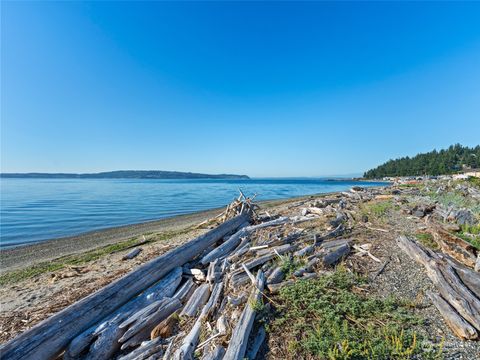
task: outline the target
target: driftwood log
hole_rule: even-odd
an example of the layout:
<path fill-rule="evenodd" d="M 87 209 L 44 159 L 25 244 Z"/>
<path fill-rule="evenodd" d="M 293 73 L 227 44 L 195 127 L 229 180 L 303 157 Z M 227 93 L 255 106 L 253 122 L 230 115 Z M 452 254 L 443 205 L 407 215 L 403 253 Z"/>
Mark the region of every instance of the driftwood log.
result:
<path fill-rule="evenodd" d="M 239 320 L 233 331 L 228 347 L 223 360 L 241 360 L 244 358 L 247 347 L 249 336 L 252 329 L 256 314 L 256 312 L 252 306 L 262 299 L 262 294 L 265 284 L 265 278 L 263 272 L 260 270 L 257 274 L 255 286 L 249 301 L 245 307 Z"/>
<path fill-rule="evenodd" d="M 200 335 L 202 323 L 208 316 L 217 303 L 223 289 L 223 282 L 219 282 L 214 285 L 211 295 L 208 301 L 203 308 L 201 313 L 194 324 L 191 330 L 184 339 L 180 348 L 176 351 L 174 355 L 174 359 L 179 360 L 187 360 L 193 359 L 193 355 Z"/>
<path fill-rule="evenodd" d="M 427 292 L 427 294 L 442 316 L 447 324 L 451 329 L 455 335 L 462 339 L 467 340 L 473 340 L 478 338 L 478 334 L 474 327 L 473 327 L 461 317 L 449 303 L 439 295 L 432 292 Z"/>
<path fill-rule="evenodd" d="M 477 331 L 480 330 L 480 301 L 458 276 L 454 269 L 448 262 L 444 261 L 435 253 L 424 248 L 419 244 L 405 236 L 401 236 L 397 238 L 397 245 L 413 259 L 425 267 L 427 275 L 432 281 L 444 300 L 467 322 L 474 327 Z M 449 317 L 448 322 L 453 317 Z"/>
<path fill-rule="evenodd" d="M 132 314 L 139 311 L 150 304 L 172 295 L 179 284 L 181 280 L 182 271 L 180 267 L 177 267 L 157 283 L 155 284 L 108 316 L 96 325 L 86 330 L 74 338 L 69 344 L 64 355 L 64 360 L 76 359 L 80 358 L 82 353 L 86 353 L 84 357 L 86 359 L 90 358 L 95 359 L 111 357 L 120 347 L 118 340 L 126 331 L 118 326 Z"/>
<path fill-rule="evenodd" d="M 233 218 L 220 225 L 216 228 L 177 248 L 141 266 L 137 269 L 96 292 L 73 304 L 51 317 L 43 321 L 7 343 L 0 349 L 3 358 L 12 360 L 43 359 L 52 359 L 57 357 L 65 348 L 72 339 L 114 311 L 135 296 L 159 280 L 177 266 L 181 266 L 218 241 L 222 238 L 250 220 L 250 216 L 247 212 Z"/>

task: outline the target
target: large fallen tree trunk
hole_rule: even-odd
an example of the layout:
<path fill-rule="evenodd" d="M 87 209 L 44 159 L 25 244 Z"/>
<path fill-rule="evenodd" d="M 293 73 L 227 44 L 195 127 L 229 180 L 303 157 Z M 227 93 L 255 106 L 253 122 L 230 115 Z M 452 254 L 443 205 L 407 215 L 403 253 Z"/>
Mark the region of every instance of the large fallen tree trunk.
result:
<path fill-rule="evenodd" d="M 73 338 L 124 304 L 139 293 L 159 280 L 175 267 L 180 266 L 193 258 L 250 219 L 249 214 L 245 213 L 231 219 L 214 229 L 175 249 L 139 267 L 139 268 L 78 302 L 71 305 L 60 312 L 33 327 L 4 345 L 0 350 L 4 359 L 18 360 L 35 359 L 52 359 L 59 355 Z"/>
<path fill-rule="evenodd" d="M 424 266 L 428 276 L 433 282 L 444 299 L 469 323 L 478 330 L 480 330 L 480 301 L 473 293 L 460 279 L 451 265 L 446 262 L 443 262 L 439 256 L 432 252 L 422 248 L 420 245 L 404 236 L 397 237 L 397 245 L 412 258 Z"/>

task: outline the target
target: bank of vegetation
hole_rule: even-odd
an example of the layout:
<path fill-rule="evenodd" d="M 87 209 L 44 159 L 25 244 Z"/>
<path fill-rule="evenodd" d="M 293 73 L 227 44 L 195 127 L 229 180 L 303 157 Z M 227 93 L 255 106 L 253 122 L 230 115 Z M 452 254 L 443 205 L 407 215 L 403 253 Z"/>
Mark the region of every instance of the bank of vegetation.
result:
<path fill-rule="evenodd" d="M 431 175 L 433 176 L 457 173 L 466 167 L 469 168 L 480 168 L 480 145 L 470 148 L 458 144 L 450 146 L 448 149 L 443 149 L 439 151 L 436 150 L 426 153 L 419 154 L 413 157 L 404 157 L 389 161 L 375 168 L 365 172 L 364 177 L 368 179 L 402 176 L 414 176 Z"/>

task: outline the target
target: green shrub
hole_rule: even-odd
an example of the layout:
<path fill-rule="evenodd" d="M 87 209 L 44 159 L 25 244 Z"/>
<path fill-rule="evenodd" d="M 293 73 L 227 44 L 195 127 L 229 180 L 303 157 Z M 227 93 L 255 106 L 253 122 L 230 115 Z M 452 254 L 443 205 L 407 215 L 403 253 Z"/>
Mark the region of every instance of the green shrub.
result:
<path fill-rule="evenodd" d="M 439 249 L 439 248 L 438 244 L 434 241 L 433 236 L 429 233 L 419 233 L 415 234 L 416 239 L 422 244 L 427 247 L 435 250 Z"/>
<path fill-rule="evenodd" d="M 280 304 L 279 313 L 269 327 L 269 331 L 285 336 L 286 346 L 291 353 L 300 358 L 339 359 L 408 359 L 421 353 L 424 359 L 426 353 L 422 346 L 422 339 L 413 329 L 421 320 L 410 313 L 406 304 L 392 298 L 384 299 L 366 298 L 350 291 L 363 280 L 358 277 L 340 269 L 333 274 L 314 280 L 302 280 L 282 289 L 275 301 Z M 439 356 L 439 349 L 428 352 L 430 359 Z M 288 333 L 284 331 L 286 325 L 289 329 Z"/>

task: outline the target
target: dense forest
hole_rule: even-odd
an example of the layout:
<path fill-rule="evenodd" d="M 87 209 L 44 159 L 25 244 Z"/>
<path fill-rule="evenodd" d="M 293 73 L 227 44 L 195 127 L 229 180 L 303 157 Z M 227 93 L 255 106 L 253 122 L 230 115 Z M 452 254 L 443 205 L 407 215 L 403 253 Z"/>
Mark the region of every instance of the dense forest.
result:
<path fill-rule="evenodd" d="M 375 168 L 365 172 L 364 177 L 369 179 L 387 177 L 400 176 L 436 175 L 457 173 L 465 167 L 476 168 L 480 168 L 480 144 L 473 148 L 465 147 L 459 144 L 450 146 L 448 149 L 438 151 L 434 150 L 430 152 L 417 155 L 413 157 L 405 157 L 389 161 Z"/>
<path fill-rule="evenodd" d="M 165 171 L 153 170 L 149 171 L 137 170 L 122 170 L 120 171 L 116 171 L 96 173 L 77 174 L 71 173 L 4 173 L 0 174 L 0 177 L 7 178 L 64 178 L 91 179 L 249 179 L 249 177 L 245 175 L 225 174 L 220 174 L 216 175 L 196 173 L 171 171 Z"/>

